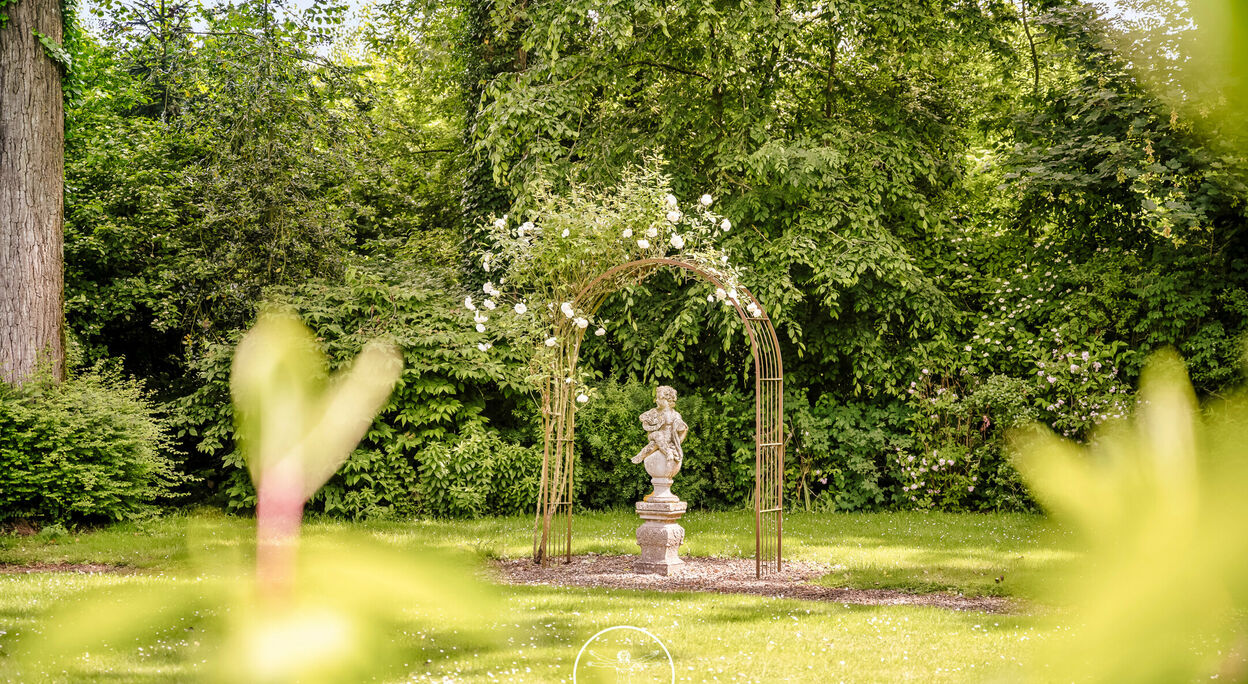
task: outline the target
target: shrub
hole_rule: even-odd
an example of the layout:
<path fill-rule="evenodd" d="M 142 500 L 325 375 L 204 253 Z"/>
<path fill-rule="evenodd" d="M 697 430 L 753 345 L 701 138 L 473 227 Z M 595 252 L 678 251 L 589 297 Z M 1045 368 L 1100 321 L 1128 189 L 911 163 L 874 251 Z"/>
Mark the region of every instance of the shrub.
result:
<path fill-rule="evenodd" d="M 792 437 L 787 447 L 789 464 L 786 479 L 789 501 L 806 509 L 855 511 L 880 509 L 892 500 L 887 494 L 890 480 L 886 455 L 911 444 L 907 429 L 908 408 L 896 402 L 880 406 L 864 403 L 844 403 L 835 401 L 832 395 L 824 394 L 811 407 L 802 391 L 785 399 Z"/>
<path fill-rule="evenodd" d="M 182 480 L 169 456 L 170 443 L 160 416 L 140 382 L 123 378 L 118 371 L 99 366 L 90 371 L 74 375 L 59 385 L 40 378 L 17 387 L 0 384 L 0 519 L 22 518 L 57 524 L 106 522 L 138 519 L 156 512 L 161 501 L 174 496 L 174 489 Z"/>
<path fill-rule="evenodd" d="M 308 503 L 307 511 L 359 519 L 411 515 L 420 512 L 439 515 L 462 515 L 471 510 L 494 513 L 515 510 L 515 494 L 486 494 L 477 502 L 480 487 L 472 481 L 457 482 L 452 488 L 465 499 L 433 498 L 436 489 L 421 478 L 442 477 L 441 484 L 456 473 L 454 457 L 483 453 L 477 440 L 486 439 L 492 447 L 502 443 L 479 436 L 492 417 L 501 425 L 518 399 L 523 380 L 508 347 L 501 344 L 484 354 L 476 349 L 476 334 L 463 327 L 454 282 L 444 273 L 414 270 L 397 264 L 374 263 L 354 267 L 339 284 L 314 281 L 297 288 L 273 291 L 272 296 L 296 310 L 322 343 L 334 369 L 356 356 L 367 340 L 386 335 L 398 344 L 404 356 L 404 369 L 389 400 L 347 462 Z M 256 497 L 242 457 L 234 443 L 228 383 L 234 345 L 217 345 L 193 362 L 201 387 L 180 402 L 177 416 L 178 436 L 188 439 L 200 456 L 205 474 L 214 473 L 218 498 L 230 510 L 251 510 Z M 514 466 L 498 463 L 503 472 Z M 450 450 L 446 458 L 439 449 Z"/>
<path fill-rule="evenodd" d="M 538 447 L 525 447 L 504 442 L 493 431 L 477 430 L 452 443 L 440 442 L 432 444 L 417 456 L 419 477 L 414 484 L 418 512 L 437 517 L 474 517 L 489 514 L 513 514 L 532 510 L 537 498 L 542 456 Z"/>

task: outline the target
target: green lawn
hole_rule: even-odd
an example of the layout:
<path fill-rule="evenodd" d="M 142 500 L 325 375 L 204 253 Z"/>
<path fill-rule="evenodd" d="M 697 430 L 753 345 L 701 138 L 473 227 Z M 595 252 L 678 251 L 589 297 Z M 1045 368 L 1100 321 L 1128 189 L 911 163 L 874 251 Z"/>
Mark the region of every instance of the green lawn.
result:
<path fill-rule="evenodd" d="M 1029 614 L 1003 616 L 916 607 L 871 607 L 735 596 L 510 586 L 502 591 L 498 617 L 490 618 L 493 642 L 472 645 L 428 644 L 417 630 L 396 637 L 412 655 L 409 678 L 463 681 L 571 681 L 571 663 L 584 640 L 604 627 L 625 623 L 649 629 L 667 642 L 682 681 L 961 681 L 1017 675 L 1028 646 L 1049 632 L 1048 624 Z M 835 570 L 819 581 L 834 586 L 958 591 L 970 595 L 1028 596 L 1035 574 L 1071 558 L 1066 538 L 1039 516 L 900 514 L 791 514 L 785 521 L 787 557 L 828 563 Z M 39 629 L 45 611 L 60 600 L 116 586 L 160 586 L 193 580 L 192 549 L 248 548 L 249 520 L 202 514 L 113 527 L 52 542 L 33 538 L 0 537 L 0 563 L 65 562 L 119 562 L 142 570 L 132 575 L 0 574 L 0 674 L 14 634 Z M 401 549 L 454 548 L 485 556 L 522 556 L 528 551 L 531 519 L 496 518 L 473 521 L 427 521 L 370 523 L 312 522 L 305 529 L 309 542 L 350 529 Z M 177 638 L 92 659 L 92 681 L 182 681 L 190 676 L 189 645 Z M 751 555 L 753 539 L 749 513 L 694 513 L 685 519 L 689 555 Z M 638 521 L 628 511 L 578 516 L 574 541 L 576 552 L 636 553 L 632 535 Z"/>

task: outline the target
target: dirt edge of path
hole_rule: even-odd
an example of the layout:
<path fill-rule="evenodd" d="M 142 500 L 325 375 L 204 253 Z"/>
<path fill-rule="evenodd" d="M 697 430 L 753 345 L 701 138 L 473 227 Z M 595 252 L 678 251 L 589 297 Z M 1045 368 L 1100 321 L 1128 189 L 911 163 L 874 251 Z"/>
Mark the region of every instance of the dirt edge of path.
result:
<path fill-rule="evenodd" d="M 44 573 L 102 574 L 124 574 L 136 572 L 135 568 L 124 566 L 100 563 L 76 563 L 60 562 L 54 563 L 39 562 L 30 564 L 8 564 L 0 563 L 0 575 Z"/>

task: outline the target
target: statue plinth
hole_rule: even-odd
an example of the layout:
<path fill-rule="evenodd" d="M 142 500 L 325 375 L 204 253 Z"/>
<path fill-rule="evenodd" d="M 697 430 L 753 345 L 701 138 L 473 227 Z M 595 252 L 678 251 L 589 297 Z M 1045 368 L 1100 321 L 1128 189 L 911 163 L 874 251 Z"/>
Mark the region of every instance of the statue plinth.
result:
<path fill-rule="evenodd" d="M 641 550 L 641 558 L 633 565 L 637 573 L 670 576 L 678 574 L 685 563 L 678 557 L 678 550 L 684 539 L 685 529 L 677 522 L 687 509 L 687 503 L 680 501 L 668 491 L 671 501 L 656 501 L 653 495 L 646 501 L 637 502 L 635 506 L 637 514 L 645 522 L 637 529 L 636 538 Z M 656 482 L 656 495 L 659 490 Z"/>

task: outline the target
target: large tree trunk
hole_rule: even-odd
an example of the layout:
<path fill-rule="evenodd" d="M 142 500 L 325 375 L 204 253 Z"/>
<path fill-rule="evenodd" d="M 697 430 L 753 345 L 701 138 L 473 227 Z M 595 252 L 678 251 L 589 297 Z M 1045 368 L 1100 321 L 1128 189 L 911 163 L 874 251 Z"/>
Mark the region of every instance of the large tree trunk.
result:
<path fill-rule="evenodd" d="M 17 384 L 30 376 L 42 362 L 47 364 L 58 379 L 64 375 L 63 307 L 63 105 L 60 68 L 46 53 L 33 32 L 37 31 L 58 43 L 62 40 L 62 21 L 59 0 L 21 0 L 3 7 L 11 19 L 0 32 L 0 379 Z"/>

